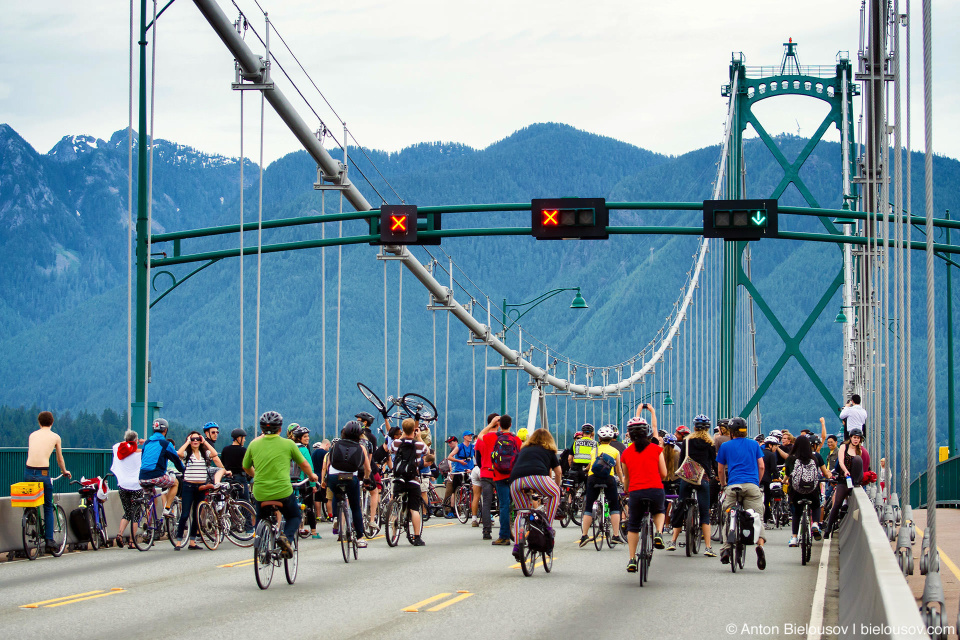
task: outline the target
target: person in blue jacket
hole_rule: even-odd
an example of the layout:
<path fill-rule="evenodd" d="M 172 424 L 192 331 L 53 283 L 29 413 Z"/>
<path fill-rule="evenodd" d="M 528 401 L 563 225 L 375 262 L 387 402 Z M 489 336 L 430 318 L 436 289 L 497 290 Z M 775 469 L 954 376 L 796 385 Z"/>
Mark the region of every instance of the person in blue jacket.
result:
<path fill-rule="evenodd" d="M 147 488 L 154 487 L 166 489 L 163 498 L 164 502 L 163 517 L 171 517 L 171 506 L 177 494 L 178 482 L 176 478 L 167 474 L 167 461 L 172 462 L 181 473 L 185 470 L 175 448 L 166 438 L 168 424 L 165 419 L 159 418 L 153 422 L 153 435 L 143 443 L 139 478 L 141 486 Z"/>

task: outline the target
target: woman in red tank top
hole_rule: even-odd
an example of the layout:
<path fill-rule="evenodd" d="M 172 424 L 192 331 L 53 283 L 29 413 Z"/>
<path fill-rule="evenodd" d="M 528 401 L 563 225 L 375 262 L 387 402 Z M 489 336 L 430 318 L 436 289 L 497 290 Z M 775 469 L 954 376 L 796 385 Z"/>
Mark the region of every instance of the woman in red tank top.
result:
<path fill-rule="evenodd" d="M 654 548 L 664 549 L 662 536 L 665 496 L 662 480 L 668 476 L 662 448 L 654 435 L 655 432 L 646 421 L 638 416 L 628 421 L 628 431 L 632 444 L 620 455 L 628 493 L 628 541 L 629 555 L 628 572 L 637 572 L 636 552 L 639 541 L 639 534 L 641 522 L 646 511 L 642 505 L 643 500 L 649 501 L 655 529 L 654 538 Z"/>

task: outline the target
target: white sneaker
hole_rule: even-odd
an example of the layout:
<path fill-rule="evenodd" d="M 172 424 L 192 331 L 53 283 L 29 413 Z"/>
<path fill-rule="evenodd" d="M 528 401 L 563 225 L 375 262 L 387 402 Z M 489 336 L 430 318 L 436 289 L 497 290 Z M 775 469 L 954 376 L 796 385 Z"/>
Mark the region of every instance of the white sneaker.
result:
<path fill-rule="evenodd" d="M 798 545 L 798 540 L 796 536 L 792 536 L 789 541 L 788 546 L 791 547 L 797 547 Z"/>

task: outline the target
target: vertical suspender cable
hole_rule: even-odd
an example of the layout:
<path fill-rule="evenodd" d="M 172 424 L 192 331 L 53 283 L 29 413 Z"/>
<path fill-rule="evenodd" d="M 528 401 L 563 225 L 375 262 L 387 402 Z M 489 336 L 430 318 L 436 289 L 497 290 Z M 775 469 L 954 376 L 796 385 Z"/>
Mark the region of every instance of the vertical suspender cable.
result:
<path fill-rule="evenodd" d="M 397 360 L 397 398 L 401 398 L 401 376 L 402 332 L 402 311 L 403 305 L 402 301 L 403 295 L 402 284 L 403 268 L 403 264 L 398 264 L 399 275 L 398 276 L 398 313 Z"/>
<path fill-rule="evenodd" d="M 337 283 L 336 346 L 335 381 L 335 414 L 334 433 L 338 432 L 341 424 L 339 415 L 340 397 L 341 335 L 342 295 L 342 261 L 343 245 L 339 243 L 338 248 Z M 344 165 L 347 166 L 348 158 L 348 146 L 345 134 L 344 141 Z M 338 238 L 343 238 L 343 222 L 341 219 L 338 224 Z M 343 214 L 343 192 L 341 189 L 339 200 L 339 212 Z"/>
<path fill-rule="evenodd" d="M 322 430 L 323 438 L 326 439 L 327 419 L 327 386 L 326 382 L 327 370 L 327 359 L 326 355 L 327 345 L 326 318 L 326 283 L 327 279 L 326 262 L 326 246 L 321 249 L 321 322 L 322 344 L 321 352 L 322 368 L 321 380 L 322 384 Z M 321 214 L 325 216 L 325 190 L 321 190 Z M 322 239 L 325 239 L 325 235 L 326 223 L 320 225 L 321 229 Z"/>
<path fill-rule="evenodd" d="M 906 424 L 904 433 L 906 454 L 905 459 L 900 462 L 905 469 L 906 477 L 910 478 L 911 454 L 912 388 L 912 250 L 908 249 L 905 252 L 905 297 L 906 311 L 904 315 L 905 353 L 904 367 L 906 371 L 905 381 Z M 912 227 L 909 222 L 912 215 L 912 174 L 911 141 L 911 43 L 910 0 L 906 0 L 907 25 L 906 34 L 906 118 L 906 189 L 905 204 L 906 208 L 904 230 L 906 235 L 905 242 L 909 242 L 912 236 Z M 909 492 L 909 484 L 905 490 Z"/>
<path fill-rule="evenodd" d="M 445 377 L 444 418 L 444 440 L 446 440 L 449 421 L 448 419 L 449 401 L 449 386 L 450 364 L 450 315 L 449 311 L 446 315 L 446 354 Z"/>
<path fill-rule="evenodd" d="M 384 330 L 383 334 L 384 338 L 383 358 L 384 362 L 384 399 L 386 399 L 388 392 L 388 343 L 387 294 L 387 266 L 388 262 L 384 259 L 383 264 L 383 312 Z"/>
<path fill-rule="evenodd" d="M 132 299 L 133 295 L 132 282 L 133 260 L 132 254 L 134 221 L 133 216 L 133 111 L 134 54 L 135 2 L 131 0 L 130 6 L 129 43 L 129 73 L 128 96 L 128 195 L 127 228 L 127 402 L 126 409 L 128 430 L 132 429 L 132 322 Z"/>
<path fill-rule="evenodd" d="M 894 60 L 894 118 L 895 126 L 894 155 L 895 193 L 894 203 L 895 217 L 896 270 L 897 282 L 895 286 L 896 295 L 897 337 L 896 353 L 897 365 L 896 370 L 898 377 L 896 399 L 898 412 L 900 453 L 898 466 L 891 465 L 891 460 L 887 460 L 887 467 L 891 470 L 889 482 L 894 483 L 892 469 L 900 468 L 900 476 L 898 480 L 898 493 L 902 504 L 906 504 L 910 497 L 904 492 L 908 491 L 908 481 L 903 463 L 908 451 L 905 445 L 905 370 L 904 366 L 905 346 L 905 337 L 903 333 L 904 311 L 904 259 L 905 255 L 903 225 L 903 180 L 901 122 L 901 87 L 900 64 L 901 57 L 899 0 L 894 0 L 894 12 L 896 23 L 893 31 L 895 55 Z"/>
<path fill-rule="evenodd" d="M 262 228 L 263 206 L 263 180 L 264 144 L 265 96 L 261 91 L 260 138 L 259 170 L 258 211 L 257 258 L 257 275 L 256 330 L 255 359 L 255 415 L 259 417 L 259 384 L 260 362 L 261 314 L 261 285 L 262 263 Z M 267 32 L 269 36 L 269 23 L 268 24 Z M 269 60 L 269 49 L 267 53 Z"/>
<path fill-rule="evenodd" d="M 146 283 L 150 282 L 152 251 L 152 217 L 154 126 L 155 91 L 157 26 L 156 21 L 156 0 L 153 1 L 153 9 L 152 42 L 151 51 L 150 108 L 149 140 L 148 183 L 147 209 L 148 213 L 147 233 L 146 244 L 147 248 L 146 255 Z M 145 324 L 145 365 L 144 377 L 146 381 L 144 388 L 144 433 L 146 438 L 150 413 L 149 408 L 150 358 L 149 350 L 150 346 L 150 306 L 148 300 L 144 300 L 146 305 Z M 144 295 L 149 295 L 149 290 Z"/>
<path fill-rule="evenodd" d="M 240 104 L 240 164 L 239 179 L 240 201 L 240 222 L 239 239 L 240 243 L 239 280 L 240 297 L 239 340 L 240 391 L 239 396 L 240 428 L 244 427 L 244 338 L 244 261 L 243 257 L 244 239 L 243 225 L 244 221 L 244 163 L 245 159 L 244 142 L 244 92 L 239 90 Z M 256 436 L 256 427 L 254 427 L 254 436 Z M 256 418 L 254 424 L 256 425 Z"/>
<path fill-rule="evenodd" d="M 932 82 L 932 37 L 930 0 L 922 0 L 923 40 L 924 131 L 925 141 L 924 173 L 926 250 L 926 291 L 927 365 L 926 369 L 927 401 L 927 527 L 931 560 L 936 557 L 936 488 L 936 381 L 934 259 L 933 196 L 933 158 L 932 133 L 933 129 Z"/>
<path fill-rule="evenodd" d="M 471 348 L 472 358 L 472 364 L 471 368 L 472 376 L 472 417 L 471 430 L 476 430 L 478 434 L 479 432 L 476 425 L 478 424 L 477 417 L 477 403 L 476 380 L 476 348 L 475 346 Z"/>

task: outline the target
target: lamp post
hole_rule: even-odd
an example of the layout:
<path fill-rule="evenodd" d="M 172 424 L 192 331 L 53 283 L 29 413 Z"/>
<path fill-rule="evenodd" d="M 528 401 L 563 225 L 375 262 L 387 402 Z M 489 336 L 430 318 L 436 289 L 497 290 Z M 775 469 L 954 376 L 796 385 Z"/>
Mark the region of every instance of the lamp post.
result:
<path fill-rule="evenodd" d="M 554 289 L 544 293 L 530 301 L 514 304 L 503 299 L 502 310 L 502 322 L 504 337 L 506 337 L 506 331 L 519 321 L 526 314 L 541 303 L 565 291 L 576 291 L 575 297 L 570 305 L 570 309 L 585 309 L 589 308 L 581 294 L 580 287 Z M 501 415 L 506 414 L 506 370 L 501 368 Z M 510 320 L 508 325 L 508 316 Z"/>
<path fill-rule="evenodd" d="M 946 262 L 946 278 L 947 300 L 946 304 L 947 324 L 947 340 L 948 344 L 947 357 L 948 379 L 948 446 L 949 456 L 953 457 L 956 453 L 955 422 L 954 378 L 954 351 L 952 322 L 952 277 L 951 262 Z M 951 244 L 950 227 L 946 228 L 946 243 Z M 950 212 L 946 209 L 946 219 L 950 221 Z"/>

